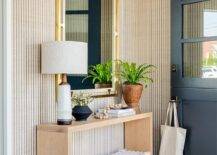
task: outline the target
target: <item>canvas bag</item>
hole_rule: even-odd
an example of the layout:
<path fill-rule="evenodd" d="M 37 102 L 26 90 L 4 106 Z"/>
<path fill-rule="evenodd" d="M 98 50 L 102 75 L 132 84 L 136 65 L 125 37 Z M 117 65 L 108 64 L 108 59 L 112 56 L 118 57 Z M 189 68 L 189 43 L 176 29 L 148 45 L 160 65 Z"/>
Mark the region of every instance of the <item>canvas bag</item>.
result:
<path fill-rule="evenodd" d="M 175 102 L 170 102 L 167 109 L 167 113 L 166 120 L 164 125 L 161 125 L 161 143 L 159 155 L 183 155 L 184 146 L 185 142 L 186 134 L 186 129 L 179 127 L 177 111 L 176 104 Z M 174 127 L 171 126 L 172 120 L 172 116 L 173 114 L 174 122 Z"/>

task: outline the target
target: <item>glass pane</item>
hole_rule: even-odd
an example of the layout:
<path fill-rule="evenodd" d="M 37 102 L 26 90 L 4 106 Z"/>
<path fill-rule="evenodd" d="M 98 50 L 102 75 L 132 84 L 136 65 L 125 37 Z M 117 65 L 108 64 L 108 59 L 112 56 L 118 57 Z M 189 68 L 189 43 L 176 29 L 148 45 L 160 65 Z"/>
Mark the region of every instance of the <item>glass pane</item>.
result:
<path fill-rule="evenodd" d="M 217 78 L 217 41 L 210 41 L 210 42 L 190 43 L 185 43 L 183 48 L 183 61 L 184 73 L 184 77 L 188 77 L 207 78 Z"/>
<path fill-rule="evenodd" d="M 65 6 L 66 4 L 66 10 L 88 10 L 88 0 L 66 0 Z"/>
<path fill-rule="evenodd" d="M 65 30 L 66 38 L 67 41 L 75 41 L 88 42 L 88 15 L 66 15 L 66 21 L 65 26 L 66 26 Z"/>
<path fill-rule="evenodd" d="M 184 28 L 183 32 L 184 38 L 193 38 L 204 37 L 217 36 L 217 0 L 209 0 L 211 1 L 206 1 L 198 3 L 188 4 L 190 5 L 184 5 L 184 14 L 183 19 L 184 23 L 183 24 Z"/>

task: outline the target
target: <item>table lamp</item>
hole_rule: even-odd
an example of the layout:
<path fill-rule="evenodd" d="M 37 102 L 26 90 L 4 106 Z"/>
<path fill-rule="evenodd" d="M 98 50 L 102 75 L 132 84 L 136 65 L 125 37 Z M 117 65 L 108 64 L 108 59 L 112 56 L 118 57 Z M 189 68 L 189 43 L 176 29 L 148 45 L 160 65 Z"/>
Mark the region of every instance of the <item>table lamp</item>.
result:
<path fill-rule="evenodd" d="M 60 125 L 67 125 L 71 124 L 72 120 L 72 115 L 71 94 L 71 90 L 70 86 L 67 82 L 67 74 L 76 75 L 86 75 L 88 70 L 87 45 L 88 44 L 83 42 L 67 41 L 56 41 L 52 42 L 42 43 L 41 62 L 41 70 L 42 74 L 61 74 L 61 82 L 58 86 L 57 97 L 57 124 Z"/>

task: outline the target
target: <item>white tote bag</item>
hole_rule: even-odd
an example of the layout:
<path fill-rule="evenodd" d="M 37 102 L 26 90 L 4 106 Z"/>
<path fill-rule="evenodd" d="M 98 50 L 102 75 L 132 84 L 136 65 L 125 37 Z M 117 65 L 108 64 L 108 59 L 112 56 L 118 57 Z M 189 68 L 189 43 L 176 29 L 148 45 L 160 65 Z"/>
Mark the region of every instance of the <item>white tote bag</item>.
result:
<path fill-rule="evenodd" d="M 185 142 L 186 134 L 186 129 L 179 127 L 177 111 L 175 102 L 170 102 L 167 109 L 167 115 L 165 123 L 166 124 L 161 126 L 161 134 L 162 138 L 161 139 L 161 143 L 159 155 L 183 155 L 184 146 Z M 171 126 L 172 120 L 172 115 L 173 113 L 174 123 L 174 127 Z"/>

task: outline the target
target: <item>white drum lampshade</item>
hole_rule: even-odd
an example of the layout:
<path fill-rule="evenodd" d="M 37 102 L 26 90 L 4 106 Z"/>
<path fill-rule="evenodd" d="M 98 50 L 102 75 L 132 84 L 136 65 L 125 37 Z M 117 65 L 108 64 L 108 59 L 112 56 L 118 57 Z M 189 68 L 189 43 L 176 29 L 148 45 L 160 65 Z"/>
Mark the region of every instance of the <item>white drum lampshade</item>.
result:
<path fill-rule="evenodd" d="M 43 43 L 42 46 L 42 51 L 41 58 L 42 56 L 41 65 L 41 70 L 42 74 L 63 74 L 82 75 L 87 74 L 88 68 L 88 64 L 87 43 L 82 42 L 68 41 L 55 41 L 53 42 Z"/>
<path fill-rule="evenodd" d="M 55 41 L 53 42 L 43 43 L 42 45 L 41 60 L 41 70 L 42 74 L 62 74 L 62 82 L 58 87 L 58 92 L 57 103 L 58 101 L 57 110 L 57 123 L 60 125 L 67 125 L 71 124 L 72 120 L 72 115 L 71 94 L 71 90 L 70 86 L 67 82 L 66 74 L 79 75 L 83 75 L 87 74 L 88 70 L 88 54 L 87 43 L 71 41 Z"/>

